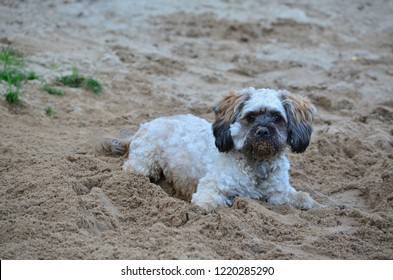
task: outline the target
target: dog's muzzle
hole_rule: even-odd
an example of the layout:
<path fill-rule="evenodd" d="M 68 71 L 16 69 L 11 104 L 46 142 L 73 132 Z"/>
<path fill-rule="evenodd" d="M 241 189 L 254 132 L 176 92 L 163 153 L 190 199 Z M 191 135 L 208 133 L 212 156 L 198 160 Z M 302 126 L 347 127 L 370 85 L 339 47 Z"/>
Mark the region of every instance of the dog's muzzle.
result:
<path fill-rule="evenodd" d="M 256 125 L 251 128 L 247 135 L 242 149 L 244 154 L 249 157 L 254 159 L 263 160 L 269 160 L 273 158 L 284 149 L 284 145 L 282 139 L 280 139 L 279 134 L 276 128 L 272 125 Z"/>

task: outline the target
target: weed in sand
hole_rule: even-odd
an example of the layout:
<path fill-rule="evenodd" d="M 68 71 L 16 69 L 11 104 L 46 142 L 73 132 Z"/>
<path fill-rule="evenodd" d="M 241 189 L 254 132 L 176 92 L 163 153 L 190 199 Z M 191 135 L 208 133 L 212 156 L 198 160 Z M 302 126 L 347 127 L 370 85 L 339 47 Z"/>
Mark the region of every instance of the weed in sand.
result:
<path fill-rule="evenodd" d="M 19 89 L 17 86 L 16 89 L 14 89 L 12 84 L 9 80 L 8 83 L 8 90 L 4 93 L 5 99 L 8 103 L 15 105 L 23 103 L 19 97 Z"/>
<path fill-rule="evenodd" d="M 101 93 L 102 89 L 102 85 L 96 80 L 93 78 L 86 78 L 82 75 L 81 75 L 77 69 L 78 68 L 73 68 L 72 73 L 71 75 L 62 76 L 56 79 L 57 82 L 64 85 L 75 88 L 77 88 L 81 87 L 91 91 L 97 94 Z"/>
<path fill-rule="evenodd" d="M 72 74 L 70 75 L 60 76 L 62 77 L 57 78 L 57 82 L 70 87 L 77 88 L 81 87 L 85 79 L 83 76 L 79 74 L 79 71 L 75 68 L 72 69 Z"/>
<path fill-rule="evenodd" d="M 27 73 L 26 78 L 28 80 L 34 80 L 39 79 L 39 77 L 37 73 L 33 71 Z"/>
<path fill-rule="evenodd" d="M 39 78 L 39 76 L 34 72 L 25 73 L 24 71 L 16 68 L 12 69 L 6 69 L 0 72 L 0 79 L 4 80 L 11 83 L 16 86 L 20 86 L 20 82 L 26 80 L 35 80 Z"/>
<path fill-rule="evenodd" d="M 16 90 L 10 90 L 12 91 L 7 91 L 4 95 L 7 102 L 11 104 L 19 104 L 21 103 L 21 99 L 19 97 L 18 91 Z"/>
<path fill-rule="evenodd" d="M 57 113 L 55 108 L 50 106 L 48 106 L 45 110 L 46 115 L 48 116 L 52 116 L 56 114 Z"/>
<path fill-rule="evenodd" d="M 10 47 L 2 47 L 0 54 L 0 62 L 4 62 L 3 69 L 4 70 L 10 67 L 11 66 L 15 66 L 22 67 L 24 64 L 24 60 L 22 55 Z"/>
<path fill-rule="evenodd" d="M 87 78 L 89 79 L 86 79 L 83 86 L 87 89 L 90 90 L 96 94 L 98 94 L 102 92 L 102 85 L 96 80 L 92 78 Z"/>
<path fill-rule="evenodd" d="M 26 72 L 24 68 L 24 59 L 22 55 L 9 47 L 2 47 L 0 54 L 0 60 L 3 64 L 2 70 L 0 72 L 0 80 L 6 81 L 8 85 L 8 89 L 4 94 L 6 101 L 12 104 L 20 104 L 21 100 L 18 93 L 19 91 L 21 81 L 38 79 L 38 75 L 34 72 Z M 17 88 L 15 90 L 13 86 Z"/>
<path fill-rule="evenodd" d="M 11 83 L 12 85 L 19 86 L 21 81 L 26 80 L 27 78 L 26 76 L 21 70 L 17 69 L 6 69 L 2 71 L 0 71 L 0 78 L 8 83 Z"/>
<path fill-rule="evenodd" d="M 43 90 L 52 95 L 63 96 L 64 94 L 64 90 L 60 88 L 51 86 L 47 84 L 45 84 L 42 88 Z"/>

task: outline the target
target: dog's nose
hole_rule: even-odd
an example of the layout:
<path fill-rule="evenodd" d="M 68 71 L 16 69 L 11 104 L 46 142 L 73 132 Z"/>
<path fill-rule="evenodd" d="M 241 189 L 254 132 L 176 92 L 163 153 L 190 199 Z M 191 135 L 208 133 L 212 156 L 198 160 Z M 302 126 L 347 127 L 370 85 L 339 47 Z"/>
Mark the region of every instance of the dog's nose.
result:
<path fill-rule="evenodd" d="M 264 127 L 259 127 L 256 132 L 257 134 L 257 135 L 265 137 L 269 136 L 269 132 L 268 128 Z"/>

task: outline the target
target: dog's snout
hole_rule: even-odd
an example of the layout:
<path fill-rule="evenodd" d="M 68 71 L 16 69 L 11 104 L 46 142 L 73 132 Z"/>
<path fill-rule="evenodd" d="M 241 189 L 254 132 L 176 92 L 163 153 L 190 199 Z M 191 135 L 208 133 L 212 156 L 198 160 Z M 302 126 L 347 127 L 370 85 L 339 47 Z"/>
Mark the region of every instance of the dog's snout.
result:
<path fill-rule="evenodd" d="M 257 135 L 264 137 L 270 136 L 269 135 L 269 131 L 267 127 L 259 127 L 256 131 Z"/>

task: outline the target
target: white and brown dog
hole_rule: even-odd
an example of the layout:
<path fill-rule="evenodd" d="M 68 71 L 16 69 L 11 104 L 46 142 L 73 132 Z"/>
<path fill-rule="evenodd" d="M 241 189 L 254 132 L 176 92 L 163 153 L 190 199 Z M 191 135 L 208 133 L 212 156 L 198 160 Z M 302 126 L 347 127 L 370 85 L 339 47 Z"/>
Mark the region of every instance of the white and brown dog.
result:
<path fill-rule="evenodd" d="M 122 168 L 148 176 L 154 181 L 159 180 L 163 174 L 168 182 L 172 184 L 178 196 L 182 197 L 207 211 L 212 211 L 220 205 L 231 205 L 235 197 L 245 197 L 265 200 L 274 204 L 288 203 L 299 208 L 310 208 L 317 204 L 308 193 L 296 191 L 289 183 L 289 173 L 290 164 L 284 153 L 288 146 L 296 153 L 304 152 L 309 144 L 312 131 L 312 123 L 316 109 L 307 98 L 292 94 L 287 91 L 281 90 L 247 88 L 227 95 L 214 107 L 216 121 L 212 124 L 193 115 L 181 115 L 169 117 L 162 117 L 141 125 L 140 129 L 129 139 L 108 138 L 102 142 L 102 149 L 117 154 L 129 152 L 128 158 Z"/>

